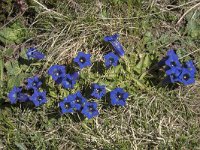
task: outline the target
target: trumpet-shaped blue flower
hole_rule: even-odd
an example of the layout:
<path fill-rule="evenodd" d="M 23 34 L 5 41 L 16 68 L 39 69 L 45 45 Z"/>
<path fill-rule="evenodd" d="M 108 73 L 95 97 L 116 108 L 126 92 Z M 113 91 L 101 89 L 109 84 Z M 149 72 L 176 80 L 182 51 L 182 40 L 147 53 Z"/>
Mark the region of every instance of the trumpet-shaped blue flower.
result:
<path fill-rule="evenodd" d="M 95 98 L 100 99 L 106 94 L 106 90 L 104 85 L 101 86 L 97 84 L 93 84 L 92 87 L 92 91 L 91 96 L 93 96 Z"/>
<path fill-rule="evenodd" d="M 34 92 L 32 96 L 30 96 L 30 101 L 32 101 L 36 107 L 37 107 L 47 102 L 46 96 L 46 92 L 40 92 L 36 90 L 34 90 Z"/>
<path fill-rule="evenodd" d="M 189 70 L 184 68 L 183 67 L 182 72 L 179 77 L 179 80 L 177 80 L 185 85 L 189 85 L 195 83 L 195 74 Z"/>
<path fill-rule="evenodd" d="M 37 50 L 38 49 L 32 47 L 28 49 L 26 53 L 28 59 L 31 59 L 32 58 L 40 60 L 40 59 L 44 59 L 45 55 Z"/>
<path fill-rule="evenodd" d="M 182 68 L 178 67 L 173 67 L 170 69 L 166 70 L 166 75 L 169 76 L 170 82 L 170 83 L 174 83 L 178 81 L 179 79 L 178 78 L 180 75 L 182 71 Z"/>
<path fill-rule="evenodd" d="M 177 55 L 174 50 L 169 50 L 167 53 L 167 59 L 165 61 L 165 65 L 169 67 L 169 68 L 176 67 L 181 67 L 182 66 Z"/>
<path fill-rule="evenodd" d="M 112 66 L 117 66 L 119 61 L 119 57 L 113 53 L 111 52 L 109 53 L 104 56 L 105 61 L 105 65 L 107 69 L 108 68 Z"/>
<path fill-rule="evenodd" d="M 119 34 L 115 34 L 113 35 L 104 37 L 104 41 L 109 42 L 110 42 L 114 49 L 116 53 L 120 56 L 124 56 L 125 52 L 120 42 L 117 40 L 119 36 Z"/>
<path fill-rule="evenodd" d="M 80 111 L 82 107 L 85 103 L 86 102 L 88 101 L 82 96 L 82 95 L 80 91 L 76 92 L 74 95 L 74 100 L 75 98 L 74 103 L 74 108 L 79 111 Z"/>
<path fill-rule="evenodd" d="M 66 74 L 65 77 L 62 78 L 62 83 L 61 81 L 62 86 L 66 89 L 70 89 L 74 88 L 74 84 L 75 86 L 76 81 L 70 74 Z"/>
<path fill-rule="evenodd" d="M 76 58 L 75 57 L 73 61 L 82 69 L 85 67 L 90 66 L 91 66 L 91 62 L 90 59 L 91 55 L 89 54 L 87 54 L 83 52 L 79 52 Z"/>
<path fill-rule="evenodd" d="M 63 80 L 62 79 L 66 74 L 66 70 L 65 66 L 59 65 L 54 65 L 50 67 L 48 71 L 48 74 L 52 76 L 53 80 L 57 82 L 58 83 L 59 83 Z"/>
<path fill-rule="evenodd" d="M 20 102 L 25 102 L 29 100 L 29 97 L 25 94 L 22 93 L 22 88 L 18 87 L 14 86 L 16 87 L 12 87 L 14 88 L 9 92 L 8 97 L 10 101 L 11 104 L 15 104 L 19 101 Z"/>
<path fill-rule="evenodd" d="M 37 76 L 33 76 L 35 77 L 28 78 L 27 81 L 27 89 L 31 89 L 36 90 L 42 85 L 42 83 Z"/>
<path fill-rule="evenodd" d="M 114 90 L 110 92 L 111 105 L 125 106 L 126 102 L 126 100 L 128 97 L 130 95 L 121 88 L 115 88 Z"/>
<path fill-rule="evenodd" d="M 97 109 L 97 103 L 95 102 L 86 102 L 81 112 L 81 113 L 89 119 L 90 119 L 94 117 L 99 115 L 99 113 Z"/>
<path fill-rule="evenodd" d="M 74 95 L 69 95 L 63 99 L 64 100 L 59 103 L 59 108 L 60 106 L 61 112 L 62 114 L 69 113 L 73 113 L 74 111 L 74 103 L 75 99 Z"/>

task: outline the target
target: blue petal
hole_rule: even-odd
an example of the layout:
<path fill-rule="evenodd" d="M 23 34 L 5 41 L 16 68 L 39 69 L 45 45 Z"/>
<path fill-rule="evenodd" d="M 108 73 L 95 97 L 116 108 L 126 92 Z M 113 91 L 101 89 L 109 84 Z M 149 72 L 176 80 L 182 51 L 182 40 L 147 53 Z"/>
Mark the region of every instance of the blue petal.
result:
<path fill-rule="evenodd" d="M 121 106 L 125 106 L 126 102 L 122 100 L 119 100 L 117 103 L 117 105 Z"/>
<path fill-rule="evenodd" d="M 185 63 L 186 67 L 186 69 L 187 69 L 193 74 L 195 74 L 197 71 L 195 66 L 192 60 L 190 60 Z"/>
<path fill-rule="evenodd" d="M 27 58 L 30 59 L 32 58 L 40 60 L 40 59 L 44 59 L 45 55 L 37 50 L 36 48 L 32 48 L 32 47 L 28 49 L 26 53 L 27 54 Z"/>
<path fill-rule="evenodd" d="M 115 34 L 111 36 L 106 36 L 104 39 L 104 41 L 109 42 L 111 43 L 114 49 L 119 56 L 124 56 L 125 52 L 121 44 L 117 39 L 119 35 L 117 34 Z"/>
<path fill-rule="evenodd" d="M 17 103 L 18 100 L 22 90 L 22 88 L 16 87 L 17 86 L 13 87 L 13 89 L 9 92 L 8 97 L 12 105 L 13 104 Z"/>

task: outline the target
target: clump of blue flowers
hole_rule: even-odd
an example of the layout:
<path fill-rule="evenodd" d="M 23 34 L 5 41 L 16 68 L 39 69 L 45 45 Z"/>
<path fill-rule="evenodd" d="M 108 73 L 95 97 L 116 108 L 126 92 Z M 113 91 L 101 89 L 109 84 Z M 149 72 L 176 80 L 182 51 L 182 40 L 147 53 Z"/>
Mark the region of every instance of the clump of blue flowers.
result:
<path fill-rule="evenodd" d="M 195 83 L 195 80 L 196 68 L 192 60 L 190 60 L 186 62 L 183 64 L 179 61 L 178 55 L 176 54 L 174 50 L 170 50 L 167 52 L 167 56 L 162 59 L 158 64 L 160 65 L 158 66 L 164 66 L 165 64 L 165 69 L 167 77 L 166 76 L 165 82 L 170 83 L 182 83 L 184 85 L 189 85 Z"/>
<path fill-rule="evenodd" d="M 68 89 L 73 89 L 75 84 L 76 84 L 76 80 L 78 79 L 79 73 L 80 72 L 75 72 L 72 74 L 66 74 L 66 67 L 62 65 L 54 65 L 50 67 L 48 71 L 48 73 L 57 84 L 61 84 L 63 88 Z"/>
<path fill-rule="evenodd" d="M 46 95 L 46 91 L 42 91 L 42 93 L 40 90 L 42 83 L 38 77 L 36 76 L 34 76 L 29 78 L 28 77 L 26 87 L 24 89 L 21 87 L 15 87 L 9 92 L 8 97 L 10 101 L 11 104 L 16 104 L 18 102 L 31 102 L 37 107 L 47 102 Z"/>
<path fill-rule="evenodd" d="M 10 101 L 11 104 L 16 104 L 18 102 L 25 102 L 29 100 L 29 98 L 26 94 L 22 93 L 22 88 L 20 87 L 15 87 L 17 86 L 13 87 L 13 89 L 9 92 L 8 97 Z"/>
<path fill-rule="evenodd" d="M 93 118 L 99 115 L 98 106 L 98 102 L 106 97 L 106 85 L 102 85 L 95 83 L 90 86 L 91 91 L 89 94 L 92 99 L 86 99 L 84 93 L 82 94 L 79 90 L 73 94 L 70 94 L 64 98 L 59 102 L 59 106 L 61 114 L 76 113 L 76 112 L 80 113 L 84 116 L 89 119 Z M 191 84 L 195 82 L 195 75 L 197 71 L 194 64 L 192 60 L 190 60 L 182 64 L 179 60 L 178 56 L 174 50 L 169 50 L 166 57 L 163 58 L 158 64 L 160 67 L 165 65 L 165 72 L 167 76 L 165 81 L 169 83 L 181 83 L 185 85 Z M 83 52 L 78 52 L 77 56 L 72 60 L 78 67 L 77 71 L 70 73 L 66 70 L 66 65 L 52 65 L 48 70 L 48 74 L 56 83 L 61 85 L 66 90 L 73 89 L 78 81 L 80 75 L 84 68 L 88 67 L 92 65 L 91 60 L 91 54 L 87 54 Z M 15 104 L 18 102 L 31 102 L 37 107 L 47 103 L 47 94 L 45 90 L 42 90 L 42 82 L 38 76 L 34 76 L 27 79 L 27 83 L 25 87 L 15 87 L 9 92 L 8 97 L 11 104 Z M 125 55 L 125 52 L 121 44 L 118 40 L 119 34 L 115 34 L 110 36 L 106 36 L 103 41 L 109 42 L 112 46 L 115 52 L 110 52 L 104 55 L 105 65 L 106 68 L 116 67 L 119 63 L 119 59 Z M 130 94 L 122 88 L 117 87 L 109 93 L 109 98 L 111 106 L 126 106 L 127 100 Z M 45 55 L 37 50 L 36 48 L 29 48 L 26 52 L 28 59 L 44 59 Z"/>
<path fill-rule="evenodd" d="M 64 100 L 60 102 L 59 105 L 62 114 L 69 113 L 74 113 L 76 111 L 81 113 L 89 119 L 90 119 L 98 115 L 99 113 L 97 107 L 97 103 L 95 102 L 89 102 L 84 98 L 80 92 L 79 90 L 77 93 L 68 95 L 68 96 L 63 99 Z"/>

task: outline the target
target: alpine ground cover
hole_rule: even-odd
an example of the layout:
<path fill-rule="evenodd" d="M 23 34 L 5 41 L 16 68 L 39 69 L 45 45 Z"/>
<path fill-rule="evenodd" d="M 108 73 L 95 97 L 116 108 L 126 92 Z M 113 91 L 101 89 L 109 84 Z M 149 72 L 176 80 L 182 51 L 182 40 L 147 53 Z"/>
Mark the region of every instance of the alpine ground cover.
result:
<path fill-rule="evenodd" d="M 0 59 L 0 84 L 1 88 L 0 99 L 0 147 L 4 149 L 168 149 L 198 149 L 200 141 L 199 136 L 199 75 L 197 71 L 195 84 L 187 86 L 181 84 L 164 86 L 161 84 L 165 76 L 165 70 L 154 67 L 166 54 L 169 49 L 175 49 L 181 64 L 193 59 L 196 67 L 200 68 L 200 44 L 199 40 L 200 34 L 200 21 L 199 1 L 195 0 L 189 1 L 183 0 L 175 1 L 165 0 L 161 1 L 131 0 L 116 0 L 108 1 L 80 0 L 66 1 L 65 4 L 55 0 L 45 1 L 32 0 L 24 2 L 25 12 L 18 6 L 10 12 L 13 4 L 9 3 L 9 11 L 2 17 L 7 18 L 1 21 L 0 34 L 1 48 Z M 94 82 L 106 86 L 106 91 L 111 92 L 117 87 L 121 87 L 130 94 L 125 107 L 111 106 L 109 102 L 110 96 L 106 95 L 100 99 L 91 99 L 98 104 L 98 110 L 99 116 L 89 120 L 79 113 L 60 115 L 59 103 L 67 96 L 80 90 L 84 97 L 89 98 L 91 93 L 91 86 Z M 47 103 L 37 108 L 32 104 L 26 103 L 19 103 L 11 105 L 7 97 L 8 92 L 15 86 L 26 85 L 26 79 L 37 75 L 43 84 L 38 87 L 46 90 Z M 82 69 L 79 78 L 73 89 L 64 89 L 61 84 L 57 84 L 48 74 L 48 69 L 53 65 L 59 64 L 66 67 L 67 74 L 71 75 L 79 69 L 78 64 L 75 68 L 73 60 L 81 51 L 91 55 L 91 66 Z M 112 45 L 104 41 L 104 37 L 119 32 L 119 40 L 125 50 L 125 55 L 118 60 L 118 56 L 113 59 L 118 65 L 108 63 L 108 69 L 104 63 L 106 54 L 115 53 Z M 26 50 L 31 47 L 36 47 L 40 53 L 46 54 L 44 60 L 27 59 Z M 33 100 L 38 96 L 38 91 Z M 87 106 L 83 113 L 87 112 Z"/>

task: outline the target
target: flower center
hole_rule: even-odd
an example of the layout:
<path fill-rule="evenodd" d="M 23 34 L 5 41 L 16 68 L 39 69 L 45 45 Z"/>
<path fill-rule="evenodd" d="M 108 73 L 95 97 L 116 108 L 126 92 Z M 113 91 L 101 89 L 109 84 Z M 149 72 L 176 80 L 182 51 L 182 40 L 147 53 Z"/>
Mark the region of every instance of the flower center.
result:
<path fill-rule="evenodd" d="M 76 97 L 75 101 L 76 103 L 81 104 L 81 98 L 80 97 Z"/>
<path fill-rule="evenodd" d="M 82 57 L 78 60 L 82 63 L 85 63 L 86 59 L 83 57 Z"/>
<path fill-rule="evenodd" d="M 183 77 L 183 79 L 187 81 L 188 79 L 189 81 L 190 75 L 188 74 L 184 74 Z"/>
<path fill-rule="evenodd" d="M 96 93 L 100 93 L 101 90 L 99 89 L 95 89 Z"/>
<path fill-rule="evenodd" d="M 57 77 L 58 76 L 61 74 L 59 70 L 55 70 L 54 73 Z"/>
<path fill-rule="evenodd" d="M 94 109 L 91 105 L 89 108 L 89 112 L 93 112 L 94 110 Z"/>
<path fill-rule="evenodd" d="M 65 106 L 67 109 L 70 108 L 70 103 L 66 103 Z"/>
<path fill-rule="evenodd" d="M 44 98 L 41 96 L 40 96 L 38 97 L 38 101 L 40 101 Z"/>
<path fill-rule="evenodd" d="M 176 65 L 177 64 L 173 61 L 170 63 L 172 67 L 175 67 Z"/>
<path fill-rule="evenodd" d="M 33 86 L 36 86 L 36 82 L 33 82 Z"/>
<path fill-rule="evenodd" d="M 17 98 L 18 97 L 18 93 L 16 93 L 12 95 L 14 96 L 12 97 Z"/>
<path fill-rule="evenodd" d="M 120 99 L 124 96 L 120 93 L 118 93 L 117 96 L 118 99 Z"/>
<path fill-rule="evenodd" d="M 114 63 L 114 59 L 113 58 L 109 58 L 109 61 L 111 64 Z"/>

